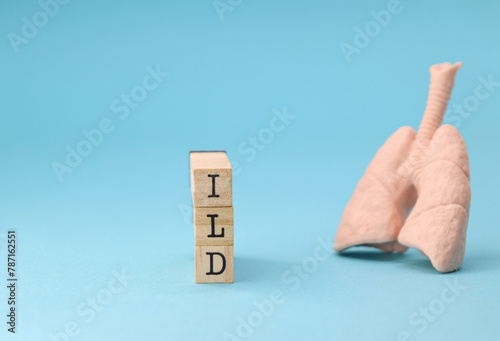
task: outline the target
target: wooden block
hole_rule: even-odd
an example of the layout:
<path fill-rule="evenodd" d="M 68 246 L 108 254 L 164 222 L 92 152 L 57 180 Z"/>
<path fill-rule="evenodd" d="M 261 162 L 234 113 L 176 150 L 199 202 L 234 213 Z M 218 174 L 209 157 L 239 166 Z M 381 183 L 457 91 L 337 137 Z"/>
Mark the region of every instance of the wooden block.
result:
<path fill-rule="evenodd" d="M 195 246 L 195 283 L 233 283 L 234 271 L 234 267 L 233 246 Z"/>
<path fill-rule="evenodd" d="M 197 207 L 232 206 L 232 168 L 225 152 L 190 152 L 190 164 L 191 188 L 193 199 L 193 206 Z"/>
<path fill-rule="evenodd" d="M 233 206 L 228 207 L 194 207 L 194 214 L 195 238 L 195 245 L 233 245 L 234 238 L 233 237 Z"/>

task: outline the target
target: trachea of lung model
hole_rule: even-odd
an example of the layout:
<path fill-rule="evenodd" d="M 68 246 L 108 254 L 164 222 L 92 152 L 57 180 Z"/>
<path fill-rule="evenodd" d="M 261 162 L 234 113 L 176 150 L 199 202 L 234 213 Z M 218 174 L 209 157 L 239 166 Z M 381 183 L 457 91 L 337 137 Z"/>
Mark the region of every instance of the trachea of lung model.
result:
<path fill-rule="evenodd" d="M 233 244 L 234 244 L 233 231 L 232 178 L 232 168 L 225 151 L 191 151 L 190 156 L 190 179 L 193 202 L 193 220 L 195 231 L 195 283 L 233 283 L 234 269 Z"/>
<path fill-rule="evenodd" d="M 402 253 L 409 247 L 415 247 L 428 257 L 437 270 L 444 273 L 458 270 L 463 262 L 471 196 L 469 163 L 467 149 L 464 141 L 457 129 L 450 125 L 441 125 L 452 90 L 456 73 L 463 64 L 459 62 L 453 65 L 449 63 L 438 64 L 430 67 L 431 78 L 427 106 L 417 134 L 412 127 L 403 127 L 397 130 L 385 143 L 376 154 L 357 186 L 343 213 L 334 244 L 334 249 L 339 252 L 353 246 L 372 246 L 389 252 L 396 251 Z"/>

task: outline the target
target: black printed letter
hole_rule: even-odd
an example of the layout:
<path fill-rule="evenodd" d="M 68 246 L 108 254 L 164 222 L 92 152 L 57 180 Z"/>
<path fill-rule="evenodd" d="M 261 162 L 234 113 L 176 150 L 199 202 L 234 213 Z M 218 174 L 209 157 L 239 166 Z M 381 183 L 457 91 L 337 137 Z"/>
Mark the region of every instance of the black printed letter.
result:
<path fill-rule="evenodd" d="M 207 176 L 212 178 L 212 194 L 207 196 L 210 197 L 219 197 L 219 195 L 216 195 L 215 184 L 215 178 L 220 176 L 217 174 L 215 174 L 213 175 L 210 174 Z"/>
<path fill-rule="evenodd" d="M 222 274 L 225 270 L 226 266 L 226 260 L 223 254 L 218 252 L 206 252 L 206 254 L 210 256 L 210 272 L 207 272 L 206 275 L 218 275 Z M 218 272 L 214 272 L 213 269 L 213 256 L 216 255 L 217 255 L 221 257 L 222 259 L 222 269 Z"/>
<path fill-rule="evenodd" d="M 218 217 L 218 214 L 212 214 L 214 215 L 208 214 L 206 216 L 211 218 L 211 234 L 210 234 L 206 237 L 224 237 L 224 227 L 221 228 L 221 234 L 217 235 L 216 233 L 215 235 L 215 218 Z"/>

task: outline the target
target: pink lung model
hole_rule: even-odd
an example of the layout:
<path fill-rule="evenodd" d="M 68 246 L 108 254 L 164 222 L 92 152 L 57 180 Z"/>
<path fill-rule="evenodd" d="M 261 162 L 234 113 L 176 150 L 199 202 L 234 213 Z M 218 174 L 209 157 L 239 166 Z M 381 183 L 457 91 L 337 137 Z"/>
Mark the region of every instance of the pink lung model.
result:
<path fill-rule="evenodd" d="M 446 63 L 430 66 L 431 79 L 427 106 L 417 134 L 412 127 L 403 127 L 397 130 L 385 143 L 377 153 L 359 182 L 343 214 L 334 243 L 334 249 L 339 252 L 353 246 L 372 246 L 388 252 L 396 251 L 401 253 L 414 246 L 430 259 L 434 267 L 441 272 L 454 272 L 461 266 L 464 256 L 466 236 L 471 195 L 469 161 L 465 143 L 457 129 L 450 125 L 441 124 L 454 83 L 455 74 L 462 65 L 460 62 L 453 65 Z"/>

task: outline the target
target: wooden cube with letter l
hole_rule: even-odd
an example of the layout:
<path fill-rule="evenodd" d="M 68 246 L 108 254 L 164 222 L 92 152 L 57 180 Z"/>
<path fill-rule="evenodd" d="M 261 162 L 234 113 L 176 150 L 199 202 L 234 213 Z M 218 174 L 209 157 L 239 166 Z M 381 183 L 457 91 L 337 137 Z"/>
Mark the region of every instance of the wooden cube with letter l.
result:
<path fill-rule="evenodd" d="M 233 245 L 234 238 L 233 235 L 233 206 L 228 207 L 194 207 L 193 211 L 195 234 L 195 245 Z"/>
<path fill-rule="evenodd" d="M 193 219 L 195 230 L 195 283 L 233 283 L 234 271 L 234 260 L 233 249 L 234 239 L 233 228 L 232 183 L 232 168 L 225 151 L 191 151 L 190 156 L 190 179 L 193 202 Z"/>

